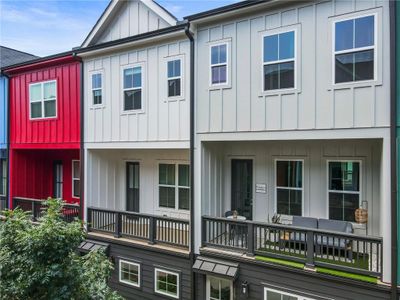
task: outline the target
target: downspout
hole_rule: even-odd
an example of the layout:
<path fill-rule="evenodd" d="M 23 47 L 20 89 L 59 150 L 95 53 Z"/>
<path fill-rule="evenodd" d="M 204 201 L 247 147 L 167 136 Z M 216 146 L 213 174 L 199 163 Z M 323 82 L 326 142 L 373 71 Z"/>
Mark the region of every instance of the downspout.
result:
<path fill-rule="evenodd" d="M 194 49 L 194 38 L 190 30 L 190 24 L 188 21 L 185 29 L 185 33 L 188 38 L 190 42 L 190 107 L 190 265 L 191 269 L 195 259 L 194 247 L 195 249 L 194 222 L 194 140 L 195 136 L 194 121 L 195 116 L 194 113 L 195 109 L 194 100 Z M 196 275 L 192 269 L 191 274 L 191 299 L 195 300 L 196 296 L 195 281 Z"/>
<path fill-rule="evenodd" d="M 392 259 L 391 270 L 391 300 L 397 300 L 397 267 L 398 263 L 397 242 L 397 231 L 398 233 L 397 224 L 397 153 L 398 155 L 397 146 L 397 118 L 396 71 L 397 67 L 396 60 L 396 14 L 396 1 L 389 1 L 390 21 L 390 62 L 391 60 L 390 69 L 390 115 L 390 140 L 391 178 L 391 228 L 391 255 Z"/>
<path fill-rule="evenodd" d="M 7 164 L 7 172 L 6 193 L 6 208 L 9 208 L 13 206 L 10 203 L 11 199 L 9 199 L 10 193 L 9 194 L 10 188 L 10 175 L 9 177 L 11 165 L 10 164 L 10 112 L 9 114 L 11 101 L 10 98 L 10 79 L 8 75 L 2 72 L 1 76 L 2 75 L 7 78 L 7 100 L 6 98 L 7 104 L 7 111 L 5 112 L 7 115 L 7 131 L 6 144 L 7 150 L 6 148 Z"/>

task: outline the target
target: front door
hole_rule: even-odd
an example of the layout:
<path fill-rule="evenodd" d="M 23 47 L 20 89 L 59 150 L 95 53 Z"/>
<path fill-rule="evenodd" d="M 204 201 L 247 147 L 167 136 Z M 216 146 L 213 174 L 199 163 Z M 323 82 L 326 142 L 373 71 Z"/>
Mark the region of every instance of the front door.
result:
<path fill-rule="evenodd" d="M 53 166 L 53 197 L 55 198 L 62 199 L 63 189 L 63 166 L 61 161 L 54 161 Z"/>
<path fill-rule="evenodd" d="M 231 162 L 231 209 L 237 211 L 239 215 L 246 217 L 247 220 L 252 220 L 252 216 L 253 184 L 253 164 L 252 160 L 246 159 L 233 159 Z"/>
<path fill-rule="evenodd" d="M 126 199 L 127 199 L 126 207 L 126 211 L 139 212 L 139 163 L 137 162 L 127 162 L 126 164 L 127 188 L 127 195 Z"/>

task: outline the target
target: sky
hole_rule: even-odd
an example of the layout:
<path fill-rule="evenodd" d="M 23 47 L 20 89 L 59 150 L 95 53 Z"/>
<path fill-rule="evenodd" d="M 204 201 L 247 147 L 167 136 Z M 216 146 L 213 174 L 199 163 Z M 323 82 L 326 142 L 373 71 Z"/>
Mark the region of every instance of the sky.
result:
<path fill-rule="evenodd" d="M 0 0 L 0 45 L 16 49 L 39 56 L 45 56 L 71 50 L 74 47 L 80 46 L 83 41 L 102 13 L 110 1 L 108 0 L 11 0 Z M 158 0 L 157 2 L 167 9 L 180 20 L 185 16 L 199 12 L 234 3 L 239 0 Z"/>

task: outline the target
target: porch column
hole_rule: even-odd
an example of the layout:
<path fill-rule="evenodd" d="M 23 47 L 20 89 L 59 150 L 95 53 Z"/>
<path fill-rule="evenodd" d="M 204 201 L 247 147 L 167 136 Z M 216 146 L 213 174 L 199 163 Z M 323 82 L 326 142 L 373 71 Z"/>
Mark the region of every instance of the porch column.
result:
<path fill-rule="evenodd" d="M 86 149 L 85 147 L 83 151 L 84 155 L 83 159 L 84 165 L 84 191 L 83 200 L 84 198 L 83 204 L 81 208 L 83 211 L 84 218 L 84 222 L 87 223 L 87 208 L 89 205 L 88 199 L 89 201 L 88 195 L 89 179 L 88 181 L 89 160 L 87 147 Z"/>
<path fill-rule="evenodd" d="M 200 139 L 196 138 L 195 140 L 194 159 L 194 185 L 195 183 L 194 192 L 194 207 L 190 209 L 194 209 L 194 218 L 193 222 L 190 226 L 194 226 L 194 235 L 196 236 L 190 238 L 195 238 L 194 245 L 195 249 L 194 250 L 195 253 L 199 254 L 199 249 L 201 246 L 201 227 L 202 205 L 201 201 L 202 193 L 201 194 L 202 186 L 201 188 L 202 181 L 201 179 L 203 175 L 202 172 L 202 148 Z"/>

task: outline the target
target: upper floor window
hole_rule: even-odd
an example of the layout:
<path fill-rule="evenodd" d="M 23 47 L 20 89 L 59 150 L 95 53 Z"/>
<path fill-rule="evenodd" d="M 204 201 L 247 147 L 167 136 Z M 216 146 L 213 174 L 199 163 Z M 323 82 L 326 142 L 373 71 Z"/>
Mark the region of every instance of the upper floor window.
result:
<path fill-rule="evenodd" d="M 190 193 L 189 182 L 189 165 L 185 164 L 159 164 L 159 206 L 161 207 L 174 209 L 176 208 L 183 210 L 189 210 L 189 197 Z"/>
<path fill-rule="evenodd" d="M 182 71 L 181 66 L 181 59 L 178 59 L 174 60 L 168 61 L 167 65 L 168 79 L 168 97 L 174 97 L 181 96 L 182 93 L 181 88 Z"/>
<path fill-rule="evenodd" d="M 124 111 L 134 110 L 138 110 L 142 109 L 142 66 L 136 66 L 138 67 L 128 68 L 123 70 L 123 83 L 124 105 Z"/>
<path fill-rule="evenodd" d="M 38 83 L 30 84 L 29 89 L 30 113 L 30 118 L 32 119 L 51 118 L 56 117 L 57 111 L 56 107 L 57 97 L 57 93 L 56 80 Z"/>
<path fill-rule="evenodd" d="M 211 62 L 210 69 L 211 85 L 215 85 L 226 84 L 228 83 L 228 45 L 227 43 L 222 43 L 224 44 L 212 45 L 210 48 L 210 52 Z"/>
<path fill-rule="evenodd" d="M 93 105 L 101 105 L 102 103 L 102 74 L 100 73 L 95 73 L 97 74 L 92 74 L 92 91 Z"/>
<path fill-rule="evenodd" d="M 295 86 L 295 31 L 282 32 L 282 33 L 263 36 L 263 61 L 264 91 L 294 88 Z"/>
<path fill-rule="evenodd" d="M 374 78 L 376 46 L 375 37 L 375 16 L 373 15 L 340 21 L 334 22 L 334 57 L 335 83 L 340 83 L 367 80 L 373 80 Z"/>

